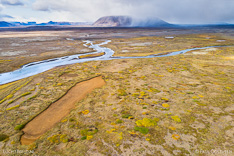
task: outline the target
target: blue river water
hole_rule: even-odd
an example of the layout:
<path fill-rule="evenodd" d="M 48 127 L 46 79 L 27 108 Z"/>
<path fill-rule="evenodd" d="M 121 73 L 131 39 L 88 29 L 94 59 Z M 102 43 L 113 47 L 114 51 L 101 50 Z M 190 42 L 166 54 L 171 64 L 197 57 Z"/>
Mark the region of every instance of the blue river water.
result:
<path fill-rule="evenodd" d="M 4 84 L 18 80 L 38 74 L 46 71 L 58 66 L 67 65 L 76 63 L 80 63 L 90 61 L 104 60 L 123 59 L 143 58 L 164 57 L 172 56 L 185 53 L 194 50 L 205 49 L 213 47 L 217 47 L 218 46 L 205 47 L 188 49 L 180 51 L 172 52 L 166 54 L 152 55 L 147 56 L 131 57 L 113 57 L 114 51 L 109 48 L 103 47 L 101 46 L 107 44 L 112 40 L 108 40 L 99 44 L 95 44 L 94 45 L 92 41 L 86 40 L 88 41 L 84 41 L 84 46 L 85 46 L 94 50 L 96 51 L 94 52 L 83 54 L 79 54 L 61 57 L 59 58 L 50 59 L 42 61 L 29 63 L 14 71 L 0 74 L 0 85 Z M 105 52 L 105 55 L 93 58 L 85 58 L 79 59 L 79 56 L 83 55 L 99 53 L 101 52 Z"/>

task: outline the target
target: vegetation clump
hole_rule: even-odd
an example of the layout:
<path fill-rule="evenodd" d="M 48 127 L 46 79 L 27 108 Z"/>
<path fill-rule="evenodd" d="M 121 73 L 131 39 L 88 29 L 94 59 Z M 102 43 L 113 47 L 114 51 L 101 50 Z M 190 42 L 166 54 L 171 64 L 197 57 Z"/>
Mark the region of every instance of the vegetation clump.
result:
<path fill-rule="evenodd" d="M 148 128 L 144 127 L 137 127 L 137 126 L 133 129 L 136 131 L 138 131 L 143 134 L 148 134 L 149 130 Z"/>
<path fill-rule="evenodd" d="M 151 119 L 147 118 L 143 118 L 143 120 L 137 120 L 136 122 L 137 126 L 144 127 L 149 127 L 157 125 L 157 122 Z"/>
<path fill-rule="evenodd" d="M 177 116 L 171 116 L 172 119 L 177 122 L 181 122 L 181 119 Z"/>
<path fill-rule="evenodd" d="M 94 126 L 90 126 L 90 128 L 84 129 L 80 131 L 81 137 L 82 135 L 81 140 L 87 140 L 85 139 L 89 140 L 93 138 L 93 135 L 97 133 L 98 131 L 99 130 L 95 127 Z"/>
<path fill-rule="evenodd" d="M 26 92 L 22 94 L 21 97 L 31 94 L 31 92 Z"/>
<path fill-rule="evenodd" d="M 127 119 L 133 116 L 130 114 L 124 114 L 123 113 L 122 118 L 127 118 Z"/>
<path fill-rule="evenodd" d="M 0 142 L 3 141 L 7 140 L 7 139 L 10 137 L 4 134 L 0 134 Z"/>
<path fill-rule="evenodd" d="M 21 124 L 14 127 L 16 128 L 13 129 L 18 130 L 22 130 L 25 126 L 25 124 Z"/>
<path fill-rule="evenodd" d="M 180 139 L 180 135 L 176 134 L 173 134 L 172 137 L 175 141 L 176 140 Z"/>
<path fill-rule="evenodd" d="M 83 114 L 86 115 L 89 113 L 89 110 L 86 110 L 82 111 Z"/>
<path fill-rule="evenodd" d="M 123 120 L 119 119 L 116 119 L 116 123 L 118 124 L 123 123 Z"/>
<path fill-rule="evenodd" d="M 48 140 L 52 143 L 59 143 L 63 142 L 64 143 L 68 142 L 68 139 L 66 134 L 56 134 L 46 139 Z"/>
<path fill-rule="evenodd" d="M 157 120 L 153 120 L 148 118 L 144 118 L 141 120 L 137 120 L 136 122 L 137 126 L 135 126 L 134 130 L 137 131 L 138 131 L 143 134 L 147 134 L 149 131 L 150 130 L 146 127 L 151 127 L 157 125 L 157 121 L 156 123 Z"/>
<path fill-rule="evenodd" d="M 126 96 L 127 94 L 125 90 L 123 89 L 118 89 L 118 96 Z"/>
<path fill-rule="evenodd" d="M 20 107 L 20 105 L 17 105 L 6 109 L 7 111 L 12 110 L 16 108 Z"/>

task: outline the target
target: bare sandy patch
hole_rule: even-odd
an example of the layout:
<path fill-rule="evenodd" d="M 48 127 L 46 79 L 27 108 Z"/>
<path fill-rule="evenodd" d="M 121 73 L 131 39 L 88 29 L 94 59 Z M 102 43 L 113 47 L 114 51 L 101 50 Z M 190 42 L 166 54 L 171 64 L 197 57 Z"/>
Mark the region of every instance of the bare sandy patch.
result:
<path fill-rule="evenodd" d="M 63 118 L 68 115 L 70 111 L 74 108 L 76 103 L 81 100 L 85 98 L 85 96 L 89 93 L 94 89 L 102 86 L 106 83 L 105 82 L 102 78 L 103 77 L 98 77 L 79 83 L 69 90 L 66 95 L 65 95 L 60 99 L 56 102 L 54 103 L 47 109 L 39 115 L 26 125 L 26 127 L 22 130 L 24 134 L 21 138 L 21 144 L 26 145 L 28 145 L 32 143 L 42 135 L 53 127 Z"/>

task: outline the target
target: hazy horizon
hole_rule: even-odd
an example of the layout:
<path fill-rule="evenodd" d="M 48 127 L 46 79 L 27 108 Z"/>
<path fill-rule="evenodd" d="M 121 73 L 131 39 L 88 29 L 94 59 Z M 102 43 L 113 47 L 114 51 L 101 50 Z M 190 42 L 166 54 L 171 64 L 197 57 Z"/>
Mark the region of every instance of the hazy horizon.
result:
<path fill-rule="evenodd" d="M 95 22 L 99 18 L 105 16 L 109 16 L 124 15 L 133 17 L 144 18 L 152 18 L 156 17 L 161 19 L 169 23 L 176 24 L 210 24 L 225 23 L 234 24 L 234 1 L 230 0 L 212 0 L 212 2 L 209 0 L 196 0 L 192 1 L 188 0 L 182 0 L 178 1 L 172 0 L 147 0 L 143 1 L 137 0 L 111 0 L 107 1 L 103 0 L 86 0 L 85 2 L 80 0 L 52 0 L 48 1 L 44 0 L 0 0 L 0 21 L 10 21 L 29 22 L 34 21 L 38 23 L 42 23 L 51 21 L 62 22 Z"/>

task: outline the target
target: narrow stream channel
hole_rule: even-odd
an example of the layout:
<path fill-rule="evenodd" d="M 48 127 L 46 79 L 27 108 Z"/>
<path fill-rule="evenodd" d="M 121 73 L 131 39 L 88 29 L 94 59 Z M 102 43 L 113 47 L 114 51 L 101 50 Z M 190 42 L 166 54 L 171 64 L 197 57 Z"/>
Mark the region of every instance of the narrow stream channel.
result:
<path fill-rule="evenodd" d="M 79 54 L 57 58 L 45 60 L 44 61 L 34 62 L 27 64 L 23 66 L 19 69 L 14 71 L 0 74 L 0 85 L 4 84 L 18 80 L 38 74 L 46 71 L 58 66 L 67 65 L 76 63 L 80 63 L 90 61 L 105 60 L 122 59 L 143 58 L 163 57 L 172 56 L 180 54 L 183 54 L 190 51 L 195 50 L 205 49 L 213 47 L 223 47 L 221 46 L 215 46 L 196 48 L 188 49 L 180 51 L 172 52 L 165 54 L 154 55 L 135 57 L 112 57 L 114 53 L 114 51 L 109 48 L 103 47 L 101 46 L 107 44 L 112 40 L 108 40 L 104 42 L 99 44 L 95 44 L 94 45 L 92 41 L 86 40 L 88 41 L 84 41 L 84 46 L 85 46 L 94 50 L 96 51 L 94 52 L 82 54 Z M 105 52 L 105 55 L 96 57 L 94 58 L 85 58 L 79 59 L 79 56 L 90 54 L 100 53 L 101 52 Z"/>

